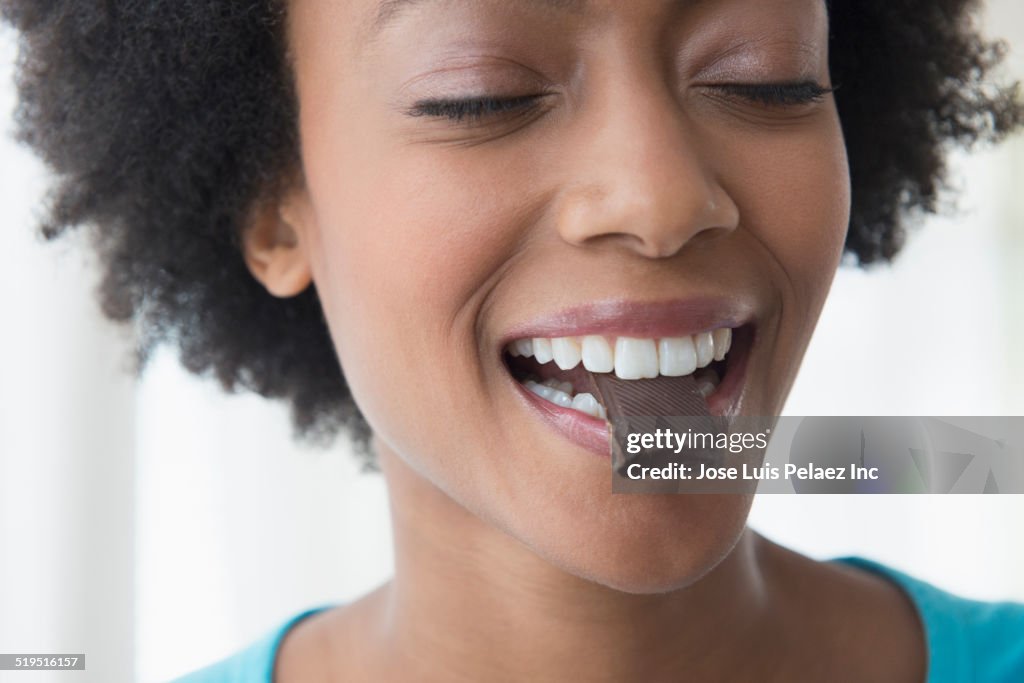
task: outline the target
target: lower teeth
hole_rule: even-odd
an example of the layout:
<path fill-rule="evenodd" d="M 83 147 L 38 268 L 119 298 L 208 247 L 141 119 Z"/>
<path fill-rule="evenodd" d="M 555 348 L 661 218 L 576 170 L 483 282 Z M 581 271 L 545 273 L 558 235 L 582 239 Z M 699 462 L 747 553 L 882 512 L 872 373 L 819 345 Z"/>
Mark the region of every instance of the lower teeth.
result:
<path fill-rule="evenodd" d="M 591 393 L 574 394 L 572 385 L 568 382 L 561 382 L 555 379 L 549 379 L 541 383 L 532 378 L 523 382 L 523 386 L 536 395 L 560 407 L 573 409 L 599 419 L 607 419 L 606 410 Z M 709 397 L 717 388 L 720 382 L 718 375 L 714 370 L 709 367 L 699 370 L 695 377 L 699 390 L 704 398 Z"/>
<path fill-rule="evenodd" d="M 542 384 L 532 380 L 528 380 L 523 384 L 528 390 L 544 399 L 561 407 L 573 409 L 599 419 L 606 419 L 606 414 L 604 409 L 593 395 L 589 393 L 572 394 L 572 386 L 567 382 L 558 382 L 554 380 L 549 380 Z"/>
<path fill-rule="evenodd" d="M 720 382 L 720 379 L 716 371 L 709 367 L 699 371 L 695 376 L 698 386 L 700 392 L 704 398 L 708 398 L 717 388 Z"/>

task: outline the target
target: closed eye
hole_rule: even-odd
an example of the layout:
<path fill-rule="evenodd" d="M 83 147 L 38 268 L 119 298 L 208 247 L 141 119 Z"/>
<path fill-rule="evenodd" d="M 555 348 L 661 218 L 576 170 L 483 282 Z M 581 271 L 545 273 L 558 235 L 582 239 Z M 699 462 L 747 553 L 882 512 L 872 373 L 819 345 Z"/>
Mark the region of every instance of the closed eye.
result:
<path fill-rule="evenodd" d="M 407 114 L 414 117 L 425 117 L 446 119 L 456 122 L 478 121 L 486 118 L 517 113 L 524 113 L 532 110 L 545 94 L 536 94 L 512 97 L 494 97 L 486 96 L 452 99 L 429 99 L 418 102 L 407 110 Z"/>
<path fill-rule="evenodd" d="M 810 104 L 822 101 L 829 94 L 834 92 L 836 88 L 824 86 L 813 81 L 785 83 L 737 84 L 729 83 L 709 86 L 727 96 L 740 98 L 755 104 L 777 107 L 793 106 Z"/>

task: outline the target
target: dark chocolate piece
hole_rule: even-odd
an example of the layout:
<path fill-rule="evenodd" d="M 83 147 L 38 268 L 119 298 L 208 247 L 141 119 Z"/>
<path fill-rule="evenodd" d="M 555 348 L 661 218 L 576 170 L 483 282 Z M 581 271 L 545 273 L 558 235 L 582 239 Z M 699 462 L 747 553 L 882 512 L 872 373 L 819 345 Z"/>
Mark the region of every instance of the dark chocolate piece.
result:
<path fill-rule="evenodd" d="M 622 380 L 612 374 L 591 374 L 598 398 L 606 410 L 612 427 L 611 453 L 613 470 L 619 477 L 626 477 L 626 470 L 630 464 L 639 463 L 651 467 L 661 467 L 668 464 L 680 462 L 683 458 L 672 450 L 644 449 L 632 454 L 627 451 L 627 439 L 629 434 L 655 433 L 659 429 L 679 429 L 681 422 L 670 418 L 687 417 L 682 426 L 703 431 L 716 431 L 722 428 L 710 414 L 707 402 L 692 375 L 684 377 L 662 377 L 638 380 Z M 708 454 L 688 452 L 684 457 L 692 463 L 704 459 L 711 461 Z M 667 492 L 676 490 L 676 483 L 665 481 L 663 486 L 654 486 Z"/>
<path fill-rule="evenodd" d="M 682 377 L 669 377 L 661 376 L 652 379 L 630 380 L 623 380 L 610 373 L 604 374 L 591 374 L 596 385 L 600 400 L 608 412 L 609 418 L 655 416 L 706 416 L 710 414 L 706 400 L 700 392 L 693 375 Z"/>

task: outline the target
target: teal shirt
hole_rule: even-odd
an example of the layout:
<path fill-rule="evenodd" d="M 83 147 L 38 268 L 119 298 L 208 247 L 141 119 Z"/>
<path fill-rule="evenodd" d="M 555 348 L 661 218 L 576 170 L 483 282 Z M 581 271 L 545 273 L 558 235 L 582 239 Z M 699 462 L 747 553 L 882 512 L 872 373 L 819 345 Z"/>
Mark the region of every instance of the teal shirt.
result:
<path fill-rule="evenodd" d="M 928 683 L 1024 683 L 1024 605 L 1013 603 L 987 603 L 960 598 L 884 565 L 860 558 L 843 558 L 838 561 L 881 575 L 901 587 L 915 605 L 924 627 L 928 651 Z M 304 618 L 331 606 L 327 605 L 299 613 L 246 648 L 222 661 L 178 679 L 172 683 L 271 683 L 275 656 L 280 643 L 291 627 Z"/>

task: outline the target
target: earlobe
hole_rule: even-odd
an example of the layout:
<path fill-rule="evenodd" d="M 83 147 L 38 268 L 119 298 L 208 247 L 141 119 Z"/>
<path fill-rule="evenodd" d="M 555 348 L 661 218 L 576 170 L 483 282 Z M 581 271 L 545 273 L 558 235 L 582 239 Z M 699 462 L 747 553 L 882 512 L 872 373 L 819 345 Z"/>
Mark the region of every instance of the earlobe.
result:
<path fill-rule="evenodd" d="M 294 196 L 284 200 L 259 207 L 242 236 L 242 245 L 245 262 L 253 276 L 275 297 L 287 298 L 299 295 L 308 288 L 312 281 L 312 276 L 306 249 L 306 226 L 293 205 Z"/>

